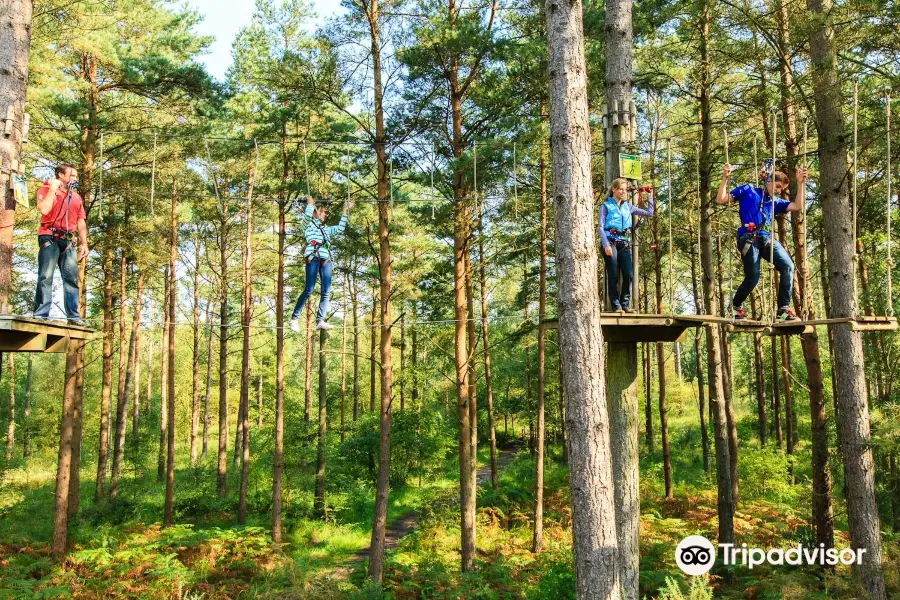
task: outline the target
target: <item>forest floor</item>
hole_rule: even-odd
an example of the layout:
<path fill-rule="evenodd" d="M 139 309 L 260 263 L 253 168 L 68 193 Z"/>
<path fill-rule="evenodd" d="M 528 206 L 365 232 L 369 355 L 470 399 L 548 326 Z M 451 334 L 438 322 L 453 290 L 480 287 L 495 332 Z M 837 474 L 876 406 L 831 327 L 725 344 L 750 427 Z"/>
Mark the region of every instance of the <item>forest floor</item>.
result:
<path fill-rule="evenodd" d="M 383 590 L 375 590 L 366 582 L 364 554 L 371 537 L 372 491 L 369 483 L 356 490 L 330 489 L 331 517 L 325 523 L 311 519 L 313 471 L 308 465 L 288 465 L 284 544 L 274 545 L 269 534 L 270 478 L 251 480 L 249 500 L 251 519 L 244 527 L 234 522 L 235 497 L 216 499 L 211 466 L 180 469 L 177 475 L 176 526 L 161 529 L 162 486 L 157 483 L 155 464 L 143 475 L 127 474 L 118 503 L 94 505 L 89 456 L 82 471 L 81 514 L 70 525 L 71 552 L 61 564 L 51 559 L 49 548 L 55 463 L 36 459 L 0 472 L 0 600 L 32 598 L 170 598 L 179 600 L 391 598 L 563 599 L 574 597 L 568 474 L 557 445 L 550 445 L 545 463 L 544 551 L 538 555 L 531 553 L 534 461 L 527 449 L 504 454 L 498 492 L 483 484 L 478 491 L 477 561 L 473 572 L 459 573 L 459 513 L 454 498 L 458 473 L 452 450 L 430 479 L 391 490 L 388 523 L 397 541 L 386 557 Z M 705 473 L 698 452 L 699 434 L 695 426 L 672 413 L 671 443 L 675 481 L 674 499 L 665 500 L 659 450 L 641 458 L 641 598 L 679 598 L 659 590 L 688 583 L 674 564 L 674 548 L 684 536 L 697 533 L 714 539 L 717 525 L 714 473 Z M 783 547 L 810 542 L 808 474 L 795 467 L 796 484 L 790 483 L 789 464 L 780 451 L 746 443 L 740 456 L 741 498 L 735 520 L 736 536 L 743 542 L 761 547 Z M 719 598 L 810 600 L 859 597 L 846 567 L 828 573 L 812 567 L 731 568 L 696 581 Z M 885 577 L 891 597 L 900 597 L 900 537 L 884 527 Z M 835 508 L 838 548 L 847 547 L 846 508 L 838 496 Z M 489 477 L 484 443 L 479 452 L 482 477 Z M 749 418 L 740 428 L 753 428 Z"/>

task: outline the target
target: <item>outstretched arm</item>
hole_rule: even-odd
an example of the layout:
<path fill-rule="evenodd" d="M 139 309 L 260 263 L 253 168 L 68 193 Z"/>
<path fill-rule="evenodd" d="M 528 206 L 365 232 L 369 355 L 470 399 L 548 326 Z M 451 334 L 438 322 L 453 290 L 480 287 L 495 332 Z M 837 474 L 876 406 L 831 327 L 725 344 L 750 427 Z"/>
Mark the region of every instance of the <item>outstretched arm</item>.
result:
<path fill-rule="evenodd" d="M 716 198 L 716 204 L 722 205 L 726 205 L 730 203 L 731 197 L 727 190 L 727 182 L 732 169 L 730 164 L 726 163 L 723 167 L 722 180 Z"/>
<path fill-rule="evenodd" d="M 355 205 L 355 201 L 349 201 L 344 203 L 344 210 L 341 218 L 338 224 L 329 228 L 329 236 L 333 236 L 342 232 L 343 232 L 349 219 L 349 213 L 351 208 Z"/>
<path fill-rule="evenodd" d="M 649 191 L 647 209 L 632 205 L 631 212 L 632 216 L 653 217 L 655 210 L 653 192 L 653 188 L 650 186 Z M 640 195 L 639 200 L 640 202 Z"/>
<path fill-rule="evenodd" d="M 798 186 L 797 192 L 794 201 L 789 204 L 786 209 L 786 212 L 797 212 L 801 211 L 805 202 L 805 182 L 807 175 L 807 167 L 802 167 L 797 169 L 796 175 Z"/>

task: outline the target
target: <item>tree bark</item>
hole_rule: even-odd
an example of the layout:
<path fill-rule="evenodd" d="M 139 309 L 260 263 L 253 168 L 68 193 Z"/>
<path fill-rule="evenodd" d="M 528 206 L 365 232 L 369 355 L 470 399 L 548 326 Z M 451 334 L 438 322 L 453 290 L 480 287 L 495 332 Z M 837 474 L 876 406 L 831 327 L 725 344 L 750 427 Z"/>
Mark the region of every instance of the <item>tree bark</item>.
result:
<path fill-rule="evenodd" d="M 228 337 L 228 292 L 229 288 L 228 273 L 228 250 L 227 246 L 230 216 L 227 209 L 228 203 L 224 200 L 221 204 L 219 230 L 220 270 L 220 295 L 219 366 L 218 370 L 219 404 L 218 416 L 219 426 L 217 472 L 217 493 L 220 498 L 226 496 L 227 486 L 228 414 L 228 383 L 227 379 Z"/>
<path fill-rule="evenodd" d="M 176 266 L 178 253 L 177 218 L 177 191 L 176 182 L 173 177 L 172 186 L 170 242 L 169 273 L 168 326 L 168 391 L 167 395 L 168 407 L 168 421 L 166 471 L 166 482 L 163 527 L 171 526 L 174 522 L 174 484 L 175 462 L 175 395 L 176 317 L 177 279 Z"/>
<path fill-rule="evenodd" d="M 98 463 L 94 501 L 99 504 L 106 494 L 106 484 L 109 456 L 109 440 L 112 374 L 112 338 L 114 330 L 114 325 L 112 307 L 113 303 L 112 286 L 112 263 L 113 255 L 112 246 L 108 245 L 104 252 L 103 270 L 104 274 L 103 319 L 102 378 L 99 417 Z"/>
<path fill-rule="evenodd" d="M 133 373 L 129 368 L 126 373 L 123 391 L 118 403 L 115 427 L 115 439 L 111 479 L 110 498 L 113 499 L 117 498 L 119 477 L 125 448 L 125 437 L 127 425 L 127 417 L 128 399 L 132 395 Z M 142 298 L 144 283 L 145 271 L 141 270 L 138 276 L 130 339 L 128 351 L 128 364 L 136 363 L 137 340 L 142 310 Z"/>
<path fill-rule="evenodd" d="M 698 395 L 698 400 L 704 472 L 709 474 L 710 468 L 710 450 L 709 435 L 707 423 L 707 412 L 705 395 L 706 391 L 703 372 L 703 355 L 701 345 L 701 335 L 699 331 L 695 331 L 694 338 L 694 346 Z M 693 297 L 698 314 L 703 314 L 703 299 L 699 288 L 698 265 L 698 254 L 692 241 L 690 245 L 691 273 Z"/>
<path fill-rule="evenodd" d="M 83 340 L 72 340 L 66 354 L 66 362 L 65 381 L 61 420 L 59 434 L 60 443 L 59 448 L 55 492 L 55 501 L 51 547 L 51 552 L 57 556 L 65 555 L 67 548 L 67 537 L 69 492 L 71 475 L 72 455 L 72 447 L 76 377 L 79 364 L 79 356 Z"/>
<path fill-rule="evenodd" d="M 710 184 L 712 123 L 710 105 L 711 73 L 710 43 L 711 0 L 704 0 L 699 14 L 700 44 L 700 83 L 699 87 L 701 135 L 699 154 L 700 248 L 704 305 L 714 315 L 719 312 L 716 300 L 715 279 L 715 268 L 713 254 L 713 234 L 711 220 L 711 203 Z M 727 412 L 722 377 L 723 359 L 721 351 L 720 328 L 707 326 L 707 357 L 709 380 L 709 399 L 713 409 L 718 498 L 718 543 L 732 543 L 734 539 L 734 503 L 732 489 Z"/>
<path fill-rule="evenodd" d="M 851 546 L 856 549 L 866 548 L 867 554 L 861 564 L 852 566 L 853 574 L 867 594 L 875 600 L 886 599 L 882 565 L 880 525 L 875 493 L 874 471 L 867 400 L 865 396 L 865 379 L 861 334 L 845 326 L 831 326 L 834 333 L 835 371 L 838 376 L 835 389 L 836 403 L 840 408 L 838 412 L 839 445 L 847 484 L 847 511 Z M 846 156 L 847 146 L 842 113 L 843 98 L 838 83 L 837 58 L 829 16 L 832 8 L 832 0 L 807 0 L 807 7 L 813 22 L 810 31 L 810 49 L 816 126 L 819 134 L 820 184 L 823 214 L 846 215 L 850 210 Z M 824 219 L 824 242 L 827 247 L 828 285 L 830 292 L 833 317 L 849 317 L 854 314 L 852 256 L 854 251 L 853 234 L 846 219 Z"/>
<path fill-rule="evenodd" d="M 281 136 L 282 170 L 281 187 L 279 191 L 278 212 L 278 244 L 277 248 L 278 262 L 276 280 L 276 387 L 275 410 L 275 441 L 273 475 L 272 538 L 274 543 L 282 543 L 282 479 L 284 468 L 284 345 L 285 338 L 284 319 L 285 284 L 284 275 L 285 269 L 287 193 L 286 188 L 289 176 L 290 162 L 287 147 L 287 135 L 286 124 L 282 123 Z"/>
<path fill-rule="evenodd" d="M 167 350 L 169 343 L 170 331 L 169 327 L 170 277 L 169 267 L 167 266 L 164 272 L 163 326 L 160 353 L 161 368 L 160 373 L 160 414 L 159 445 L 157 461 L 157 481 L 161 483 L 165 480 L 166 462 L 166 441 L 168 422 L 168 369 L 169 363 Z"/>
<path fill-rule="evenodd" d="M 546 164 L 543 140 L 540 147 L 539 167 L 540 207 L 538 317 L 537 374 L 537 414 L 535 500 L 534 525 L 532 551 L 536 554 L 542 552 L 543 546 L 544 455 L 545 441 L 545 373 L 546 358 L 545 335 L 547 271 L 547 219 Z M 484 343 L 486 361 L 485 372 L 488 394 L 489 415 L 491 423 L 492 469 L 496 473 L 496 454 L 488 356 L 487 322 L 485 317 L 484 327 L 485 331 Z M 486 315 L 486 295 L 482 288 L 482 295 L 483 314 Z M 484 287 L 484 264 L 482 255 L 482 287 Z M 497 489 L 496 476 L 494 474 L 493 487 Z"/>
<path fill-rule="evenodd" d="M 128 353 L 126 339 L 127 328 L 126 323 L 127 311 L 126 307 L 127 291 L 127 271 L 128 265 L 127 254 L 124 248 L 120 250 L 119 289 L 119 316 L 118 371 L 118 388 L 116 408 L 116 422 L 125 417 L 124 412 L 127 412 L 127 401 L 124 397 L 126 373 L 128 366 Z M 126 210 L 125 224 L 127 228 L 128 213 Z M 123 417 L 119 416 L 120 406 L 123 410 Z"/>
<path fill-rule="evenodd" d="M 13 0 L 4 4 L 5 8 L 0 14 L 0 62 L 4 67 L 0 71 L 0 108 L 12 110 L 13 124 L 11 135 L 0 136 L 0 162 L 6 168 L 19 168 L 21 146 L 23 133 L 33 7 L 33 0 Z M 0 174 L 0 188 L 2 195 L 0 210 L 0 315 L 13 313 L 9 300 L 12 290 L 13 235 L 15 227 L 15 213 L 16 203 L 9 181 L 11 174 L 5 171 Z M 25 177 L 24 170 L 19 175 Z"/>
<path fill-rule="evenodd" d="M 208 439 L 209 427 L 212 366 L 213 337 L 212 316 L 212 310 L 213 298 L 207 300 L 206 311 L 206 317 L 205 322 L 207 330 L 207 348 L 206 383 L 204 392 L 203 409 L 203 420 L 202 441 L 201 460 L 205 459 L 208 451 Z"/>
<path fill-rule="evenodd" d="M 341 358 L 340 363 L 341 377 L 340 400 L 340 440 L 342 444 L 345 440 L 345 406 L 347 386 L 346 375 L 346 357 L 347 323 L 348 318 L 347 305 L 347 277 L 346 274 L 342 277 L 342 300 L 343 304 L 342 311 L 341 336 Z"/>
<path fill-rule="evenodd" d="M 326 331 L 320 329 L 319 336 L 318 391 L 318 428 L 316 468 L 313 513 L 315 519 L 326 520 L 326 509 L 325 488 L 326 484 L 325 463 L 325 446 L 327 430 L 327 388 L 325 348 L 327 336 Z"/>
<path fill-rule="evenodd" d="M 253 220 L 253 194 L 256 175 L 255 158 L 251 156 L 248 169 L 248 190 L 244 213 L 245 225 L 242 247 L 242 350 L 240 399 L 241 409 L 241 475 L 239 493 L 238 520 L 240 524 L 245 524 L 247 515 L 247 491 L 249 479 L 250 456 L 249 417 L 250 388 L 251 324 L 253 305 L 252 282 L 252 242 Z"/>
<path fill-rule="evenodd" d="M 609 438 L 610 427 L 604 385 L 604 366 L 603 338 L 600 326 L 600 302 L 596 282 L 598 265 L 591 193 L 590 134 L 586 85 L 587 73 L 585 62 L 581 4 L 555 0 L 548 0 L 546 6 L 549 76 L 550 135 L 553 170 L 558 294 L 559 333 L 566 399 L 566 425 L 569 437 L 570 488 L 573 516 L 573 545 L 576 597 L 580 600 L 592 599 L 619 600 L 622 596 L 618 566 L 619 558 L 614 501 L 612 459 Z M 615 27 L 615 21 L 607 18 L 607 27 Z"/>
<path fill-rule="evenodd" d="M 198 437 L 200 408 L 199 403 L 200 330 L 199 319 L 200 312 L 199 303 L 199 282 L 200 250 L 199 233 L 195 241 L 195 250 L 193 276 L 193 324 L 192 365 L 193 369 L 192 378 L 191 428 L 190 433 L 190 465 L 196 467 L 198 451 Z"/>
<path fill-rule="evenodd" d="M 737 471 L 738 455 L 738 437 L 733 392 L 733 382 L 732 359 L 730 348 L 725 330 L 723 325 L 720 329 L 721 352 L 724 363 L 722 367 L 722 382 L 724 395 L 728 433 L 731 484 L 733 501 L 736 505 L 738 499 L 738 475 Z M 726 314 L 724 293 L 723 270 L 725 263 L 723 259 L 721 243 L 721 235 L 716 237 L 717 275 L 718 299 L 721 316 Z"/>

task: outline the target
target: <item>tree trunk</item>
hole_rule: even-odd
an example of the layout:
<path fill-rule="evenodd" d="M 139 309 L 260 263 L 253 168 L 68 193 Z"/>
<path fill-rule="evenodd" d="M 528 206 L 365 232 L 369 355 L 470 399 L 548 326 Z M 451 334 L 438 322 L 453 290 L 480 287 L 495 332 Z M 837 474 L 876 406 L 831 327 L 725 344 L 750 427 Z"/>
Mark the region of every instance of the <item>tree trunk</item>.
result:
<path fill-rule="evenodd" d="M 529 430 L 528 445 L 530 453 L 534 455 L 536 450 L 535 445 L 534 416 L 531 393 L 532 387 L 531 371 L 530 348 L 527 334 L 522 337 L 523 341 L 525 358 L 525 386 L 526 412 L 528 416 L 528 426 Z M 526 323 L 530 321 L 529 306 L 527 256 L 523 252 L 523 292 L 522 290 L 524 308 L 523 311 L 523 318 Z"/>
<path fill-rule="evenodd" d="M 381 380 L 378 467 L 369 568 L 369 576 L 376 584 L 381 585 L 383 573 L 386 521 L 390 486 L 392 373 L 392 279 L 390 233 L 393 208 L 389 202 L 389 177 L 384 141 L 385 132 L 381 64 L 381 55 L 378 0 L 371 0 L 368 13 L 373 61 L 373 84 L 376 136 L 378 215 L 378 220 L 381 335 L 380 340 Z M 373 340 L 375 331 L 373 326 Z"/>
<path fill-rule="evenodd" d="M 118 371 L 118 390 L 116 408 L 116 424 L 119 420 L 124 418 L 127 411 L 127 401 L 124 397 L 126 373 L 128 365 L 128 348 L 126 340 L 127 328 L 126 324 L 127 274 L 128 263 L 126 251 L 122 248 L 120 257 L 119 282 L 119 316 Z M 122 418 L 119 415 L 120 406 L 123 412 Z M 125 223 L 126 228 L 128 216 L 126 212 Z"/>
<path fill-rule="evenodd" d="M 644 384 L 645 410 L 645 436 L 649 455 L 655 452 L 653 421 L 653 406 L 652 397 L 650 391 L 650 353 L 649 344 L 645 343 L 642 346 L 641 366 Z"/>
<path fill-rule="evenodd" d="M 9 420 L 7 429 L 6 450 L 6 461 L 9 462 L 12 458 L 15 436 L 15 386 L 14 353 L 8 352 L 8 359 L 9 399 Z"/>
<path fill-rule="evenodd" d="M 173 177 L 172 186 L 169 272 L 168 331 L 168 391 L 167 395 L 168 407 L 168 423 L 166 473 L 166 482 L 163 527 L 171 526 L 174 522 L 174 484 L 175 462 L 175 369 L 177 280 L 176 266 L 178 254 L 177 219 L 177 193 L 176 182 Z"/>
<path fill-rule="evenodd" d="M 483 216 L 479 210 L 480 229 L 478 239 L 478 257 L 481 300 L 481 340 L 484 347 L 484 375 L 485 395 L 487 404 L 488 422 L 488 433 L 491 449 L 491 487 L 495 492 L 498 487 L 497 442 L 497 431 L 494 419 L 494 390 L 491 378 L 491 359 L 490 342 L 488 334 L 487 281 L 484 264 L 484 223 Z M 539 473 L 543 471 L 543 464 L 539 468 Z M 541 488 L 541 496 L 536 496 L 539 498 L 544 494 Z"/>
<path fill-rule="evenodd" d="M 123 393 L 118 400 L 115 428 L 115 439 L 111 479 L 110 498 L 116 499 L 118 491 L 118 484 L 122 461 L 124 457 L 127 416 L 128 400 L 132 393 L 133 374 L 130 369 L 126 371 Z M 130 339 L 128 351 L 128 364 L 133 364 L 136 360 L 138 329 L 139 331 L 142 309 L 142 298 L 144 283 L 145 271 L 141 270 L 138 276 Z"/>
<path fill-rule="evenodd" d="M 282 510 L 282 479 L 284 468 L 284 345 L 285 338 L 284 319 L 285 284 L 284 278 L 286 243 L 286 223 L 287 195 L 286 188 L 289 175 L 290 161 L 287 148 L 287 139 L 286 124 L 282 123 L 281 136 L 282 170 L 281 187 L 279 191 L 278 212 L 278 244 L 277 248 L 278 262 L 276 280 L 276 361 L 275 433 L 275 443 L 273 472 L 272 537 L 274 543 L 283 543 L 281 514 Z"/>
<path fill-rule="evenodd" d="M 543 542 L 544 459 L 545 437 L 545 372 L 546 358 L 545 335 L 547 271 L 547 206 L 546 163 L 543 140 L 540 147 L 539 169 L 540 187 L 539 287 L 537 366 L 537 416 L 535 499 L 534 526 L 532 550 L 535 554 L 542 552 Z M 496 472 L 493 416 L 488 356 L 487 322 L 485 317 L 484 327 L 485 333 L 484 341 L 486 361 L 485 371 L 488 394 L 489 415 L 491 422 L 492 468 Z M 486 297 L 482 288 L 482 303 L 484 316 L 486 314 Z M 484 264 L 482 255 L 482 287 L 484 287 Z M 497 489 L 496 478 L 492 485 Z"/>
<path fill-rule="evenodd" d="M 468 365 L 470 373 L 469 377 L 470 395 L 470 408 L 469 412 L 471 444 L 470 461 L 470 476 L 477 495 L 478 432 L 477 403 L 477 378 L 475 366 L 477 362 L 474 358 L 477 345 L 475 332 L 474 293 L 474 284 L 471 263 L 471 252 L 467 251 L 465 258 L 466 290 L 468 347 L 470 355 Z M 467 237 L 472 240 L 471 221 L 469 221 Z M 477 190 L 473 202 L 478 205 Z"/>
<path fill-rule="evenodd" d="M 553 168 L 559 327 L 560 346 L 566 399 L 566 423 L 569 439 L 570 488 L 573 516 L 573 545 L 576 597 L 580 600 L 592 599 L 619 600 L 622 596 L 618 565 L 619 557 L 615 512 L 612 460 L 609 438 L 610 427 L 604 385 L 604 366 L 603 338 L 600 326 L 600 303 L 596 282 L 598 267 L 591 187 L 591 135 L 589 126 L 581 3 L 547 0 L 546 19 L 548 46 L 551 152 Z M 607 18 L 607 27 L 615 28 L 616 21 Z"/>
<path fill-rule="evenodd" d="M 866 593 L 875 600 L 886 599 L 882 567 L 880 526 L 875 493 L 874 470 L 865 383 L 861 334 L 845 326 L 831 326 L 834 334 L 835 371 L 838 376 L 835 389 L 836 402 L 840 407 L 838 414 L 839 445 L 847 484 L 847 511 L 851 546 L 856 549 L 866 548 L 867 553 L 861 563 L 852 565 L 853 573 Z M 810 30 L 810 49 L 817 129 L 819 134 L 820 184 L 823 214 L 846 215 L 850 210 L 847 182 L 846 143 L 842 111 L 843 99 L 838 79 L 837 58 L 829 16 L 832 10 L 832 0 L 806 0 L 813 24 Z M 854 251 L 853 234 L 846 219 L 824 219 L 824 243 L 827 247 L 828 281 L 834 317 L 853 317 L 853 283 L 852 255 Z"/>
<path fill-rule="evenodd" d="M 357 281 L 357 276 L 355 270 L 351 282 L 351 302 L 353 333 L 353 415 L 353 422 L 358 421 L 360 401 L 359 370 L 360 347 L 359 342 L 358 305 L 357 301 L 359 292 Z"/>
<path fill-rule="evenodd" d="M 758 419 L 758 427 L 761 445 L 766 446 L 768 439 L 768 432 L 767 399 L 765 382 L 764 377 L 764 361 L 762 349 L 762 336 L 758 333 L 753 333 L 754 366 Z M 750 298 L 751 300 L 751 310 L 754 316 L 757 314 L 758 306 L 757 297 L 757 293 L 752 293 Z"/>
<path fill-rule="evenodd" d="M 227 371 L 228 345 L 228 293 L 229 289 L 228 274 L 228 258 L 229 254 L 227 246 L 228 231 L 230 227 L 227 206 L 228 202 L 222 202 L 221 206 L 219 230 L 220 270 L 221 268 L 220 290 L 219 370 L 218 380 L 219 394 L 219 403 L 218 418 L 219 424 L 218 447 L 217 476 L 217 493 L 220 498 L 226 496 L 227 476 L 228 420 L 228 403 L 227 399 L 228 391 Z"/>
<path fill-rule="evenodd" d="M 780 365 L 776 340 L 776 336 L 770 336 L 771 340 L 771 356 L 772 378 L 774 424 L 776 440 L 776 445 L 779 451 L 782 447 L 783 440 L 782 433 L 781 408 L 780 390 L 779 388 L 780 382 L 779 373 L 780 369 Z"/>
<path fill-rule="evenodd" d="M 315 330 L 312 327 L 312 301 L 308 300 L 306 307 L 305 332 L 305 363 L 304 371 L 305 375 L 304 382 L 304 423 L 310 422 L 311 400 L 312 368 L 314 344 L 313 343 Z"/>
<path fill-rule="evenodd" d="M 405 310 L 405 306 L 401 306 L 400 329 L 400 371 L 401 375 L 400 380 L 400 409 L 401 411 L 405 410 L 406 380 L 406 333 Z"/>
<path fill-rule="evenodd" d="M 241 475 L 239 493 L 238 522 L 245 525 L 247 514 L 247 491 L 249 479 L 250 456 L 249 417 L 250 388 L 251 324 L 253 304 L 252 285 L 252 267 L 253 193 L 256 174 L 254 159 L 251 155 L 248 171 L 248 190 L 244 214 L 245 218 L 245 228 L 242 246 L 242 350 L 240 399 L 241 409 Z"/>
<path fill-rule="evenodd" d="M 164 272 L 165 281 L 164 286 L 163 317 L 163 324 L 160 354 L 161 367 L 160 386 L 160 413 L 159 444 L 157 466 L 157 481 L 161 483 L 165 480 L 166 464 L 166 439 L 168 423 L 168 371 L 169 363 L 167 350 L 169 344 L 170 330 L 169 326 L 170 278 L 169 267 L 167 266 Z"/>
<path fill-rule="evenodd" d="M 627 599 L 635 600 L 639 598 L 638 589 L 639 555 L 638 534 L 640 517 L 639 482 L 639 447 L 637 381 L 637 343 L 609 343 L 607 370 L 606 374 L 613 466 L 615 477 L 616 532 L 619 543 L 620 563 L 620 580 Z M 667 474 L 667 497 L 671 497 L 671 475 Z M 664 454 L 668 443 L 665 425 L 663 425 Z M 662 400 L 661 405 L 661 415 L 665 420 L 664 404 Z"/>
<path fill-rule="evenodd" d="M 212 370 L 213 330 L 211 318 L 212 318 L 212 309 L 213 299 L 211 298 L 207 301 L 205 322 L 207 329 L 207 347 L 206 384 L 204 393 L 203 410 L 203 422 L 202 441 L 201 460 L 205 459 L 208 451 L 208 441 L 210 406 L 211 380 Z"/>
<path fill-rule="evenodd" d="M 417 322 L 418 310 L 418 303 L 414 299 L 412 304 L 413 310 L 412 339 L 411 357 L 412 367 L 412 386 L 411 395 L 414 406 L 418 409 L 419 405 L 418 362 L 419 343 L 418 342 L 418 326 Z"/>
<path fill-rule="evenodd" d="M 26 387 L 23 411 L 22 432 L 23 460 L 27 460 L 31 454 L 31 447 L 30 443 L 31 433 L 31 425 L 30 421 L 31 413 L 32 381 L 32 371 L 33 353 L 27 353 Z"/>
<path fill-rule="evenodd" d="M 315 519 L 326 520 L 326 510 L 325 487 L 326 483 L 325 470 L 325 448 L 327 429 L 327 393 L 326 360 L 325 350 L 327 336 L 326 331 L 320 330 L 319 336 L 318 391 L 318 429 L 316 469 L 313 514 Z"/>
<path fill-rule="evenodd" d="M 55 492 L 55 502 L 51 551 L 55 556 L 61 556 L 65 554 L 67 549 L 67 536 L 69 493 L 72 461 L 72 444 L 74 424 L 76 375 L 79 364 L 79 357 L 83 340 L 72 340 L 66 354 L 66 362 L 65 381 L 61 421 L 59 432 L 60 443 L 59 448 Z"/>
<path fill-rule="evenodd" d="M 710 468 L 710 452 L 709 435 L 707 423 L 707 412 L 705 394 L 706 390 L 703 373 L 703 355 L 701 347 L 701 333 L 695 329 L 694 340 L 694 346 L 698 393 L 698 401 L 701 435 L 704 472 L 709 474 Z M 703 314 L 703 299 L 699 288 L 697 268 L 698 257 L 693 242 L 690 247 L 691 272 L 692 288 L 694 301 L 698 314 Z"/>
<path fill-rule="evenodd" d="M 710 105 L 711 73 L 710 42 L 711 1 L 703 1 L 699 17 L 700 39 L 700 108 L 701 140 L 698 159 L 699 172 L 700 227 L 702 284 L 705 307 L 714 315 L 718 312 L 714 279 L 715 271 L 713 252 L 713 236 L 711 220 L 711 203 L 710 184 L 712 123 Z M 723 358 L 721 353 L 720 328 L 707 326 L 707 356 L 709 380 L 709 399 L 713 409 L 718 498 L 718 543 L 732 543 L 734 539 L 734 504 L 731 480 L 729 438 L 727 412 L 722 377 Z"/>
<path fill-rule="evenodd" d="M 730 471 L 733 501 L 736 505 L 738 499 L 738 475 L 737 471 L 738 453 L 738 438 L 733 393 L 733 377 L 731 352 L 724 326 L 720 327 L 720 335 L 722 358 L 724 362 L 722 369 L 723 386 L 728 432 Z M 717 274 L 718 298 L 721 316 L 726 314 L 724 294 L 723 270 L 725 263 L 723 259 L 720 235 L 716 237 Z"/>
<path fill-rule="evenodd" d="M 342 444 L 345 440 L 345 413 L 346 389 L 347 385 L 346 376 L 346 351 L 347 329 L 347 278 L 346 274 L 342 278 L 342 300 L 343 304 L 342 311 L 341 338 L 341 356 L 340 363 L 341 377 L 340 400 L 340 440 Z"/>
<path fill-rule="evenodd" d="M 101 386 L 98 458 L 98 462 L 95 493 L 95 504 L 100 502 L 105 496 L 105 490 L 108 466 L 112 371 L 112 337 L 114 332 L 112 282 L 112 265 L 113 253 L 112 248 L 110 244 L 104 251 L 103 270 L 104 274 L 103 316 L 102 381 Z"/>
<path fill-rule="evenodd" d="M 195 241 L 195 250 L 193 276 L 193 335 L 192 356 L 193 360 L 191 418 L 190 443 L 190 466 L 196 466 L 198 450 L 198 437 L 200 408 L 199 403 L 200 330 L 199 321 L 200 310 L 199 305 L 199 282 L 200 250 L 199 233 Z"/>
<path fill-rule="evenodd" d="M 4 111 L 11 110 L 13 118 L 12 134 L 0 136 L 0 162 L 5 168 L 19 168 L 21 146 L 23 134 L 33 7 L 33 0 L 13 0 L 4 4 L 4 10 L 0 11 L 0 64 L 4 65 L 0 72 L 0 106 Z M 15 226 L 15 198 L 9 182 L 10 173 L 5 170 L 0 174 L 0 189 L 3 195 L 0 210 L 0 315 L 13 313 L 9 300 L 12 290 L 13 233 Z M 25 177 L 24 168 L 20 176 Z"/>

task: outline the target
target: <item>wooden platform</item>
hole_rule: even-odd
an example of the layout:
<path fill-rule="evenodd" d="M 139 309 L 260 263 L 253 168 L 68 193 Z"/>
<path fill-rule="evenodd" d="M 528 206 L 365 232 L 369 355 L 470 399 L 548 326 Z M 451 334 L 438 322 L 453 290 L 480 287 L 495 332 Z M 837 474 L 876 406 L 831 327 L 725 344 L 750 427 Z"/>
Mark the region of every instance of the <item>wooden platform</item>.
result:
<path fill-rule="evenodd" d="M 14 315 L 0 315 L 0 352 L 36 352 L 61 353 L 66 351 L 70 340 L 93 340 L 98 334 L 90 328 L 72 325 L 64 321 L 46 320 Z"/>
<path fill-rule="evenodd" d="M 617 343 L 638 342 L 678 342 L 684 338 L 688 329 L 698 327 L 705 323 L 703 315 L 670 315 L 627 313 L 601 313 L 601 328 L 605 342 Z M 545 326 L 551 329 L 558 329 L 558 319 L 553 318 L 544 320 Z"/>
<path fill-rule="evenodd" d="M 838 325 L 848 326 L 855 331 L 896 331 L 898 327 L 897 318 L 882 316 L 864 316 L 775 323 L 752 320 L 735 320 L 731 318 L 709 315 L 671 315 L 624 313 L 601 313 L 601 328 L 606 342 L 674 342 L 681 341 L 689 328 L 718 324 L 723 325 L 726 331 L 732 333 L 760 333 L 764 335 L 799 335 L 813 333 L 817 326 Z M 551 329 L 558 329 L 558 318 L 551 318 L 544 321 L 545 326 Z"/>

